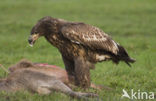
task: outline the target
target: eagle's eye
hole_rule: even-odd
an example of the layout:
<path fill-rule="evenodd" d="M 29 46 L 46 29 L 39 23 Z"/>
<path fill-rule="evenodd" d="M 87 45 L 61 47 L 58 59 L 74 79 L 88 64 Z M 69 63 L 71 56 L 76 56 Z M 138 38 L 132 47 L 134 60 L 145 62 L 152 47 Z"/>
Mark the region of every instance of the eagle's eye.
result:
<path fill-rule="evenodd" d="M 35 31 L 34 34 L 37 34 L 39 32 Z"/>
<path fill-rule="evenodd" d="M 39 33 L 38 32 L 38 31 L 34 31 L 33 33 L 30 33 L 34 35 Z"/>

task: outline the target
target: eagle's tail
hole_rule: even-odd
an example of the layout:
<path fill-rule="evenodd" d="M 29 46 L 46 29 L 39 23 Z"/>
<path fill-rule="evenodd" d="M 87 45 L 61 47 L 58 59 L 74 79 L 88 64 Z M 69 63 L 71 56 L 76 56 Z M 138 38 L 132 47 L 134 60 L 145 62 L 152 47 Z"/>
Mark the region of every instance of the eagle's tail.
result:
<path fill-rule="evenodd" d="M 134 63 L 136 60 L 130 57 L 126 51 L 122 46 L 118 45 L 117 45 L 119 50 L 117 54 L 117 58 L 120 60 L 124 61 L 127 65 L 131 67 L 131 64 L 129 63 Z"/>

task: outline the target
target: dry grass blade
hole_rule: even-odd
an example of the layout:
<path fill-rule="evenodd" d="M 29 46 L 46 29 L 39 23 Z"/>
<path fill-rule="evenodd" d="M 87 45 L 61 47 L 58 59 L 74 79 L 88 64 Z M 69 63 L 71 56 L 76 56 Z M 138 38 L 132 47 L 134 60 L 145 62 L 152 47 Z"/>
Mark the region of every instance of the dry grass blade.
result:
<path fill-rule="evenodd" d="M 1 63 L 0 66 L 5 72 L 10 73 Z"/>

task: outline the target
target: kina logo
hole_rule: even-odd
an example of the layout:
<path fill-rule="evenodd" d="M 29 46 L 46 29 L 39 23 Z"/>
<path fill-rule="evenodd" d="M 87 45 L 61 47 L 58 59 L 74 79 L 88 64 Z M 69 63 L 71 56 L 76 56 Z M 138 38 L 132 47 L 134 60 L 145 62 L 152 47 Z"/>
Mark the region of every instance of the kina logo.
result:
<path fill-rule="evenodd" d="M 146 100 L 150 100 L 154 99 L 155 96 L 153 95 L 155 95 L 154 92 L 150 92 L 140 91 L 142 90 L 134 91 L 132 88 L 130 91 L 130 95 L 124 88 L 122 91 L 123 93 L 121 97 L 122 98 L 134 99 L 138 99 L 141 100 L 139 99 L 144 100 L 142 99 Z"/>

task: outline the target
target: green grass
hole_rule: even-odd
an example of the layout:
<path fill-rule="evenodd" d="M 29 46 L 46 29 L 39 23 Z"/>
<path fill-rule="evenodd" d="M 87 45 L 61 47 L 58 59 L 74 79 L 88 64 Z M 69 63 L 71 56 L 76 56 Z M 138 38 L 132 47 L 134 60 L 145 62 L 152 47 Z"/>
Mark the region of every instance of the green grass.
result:
<path fill-rule="evenodd" d="M 91 74 L 92 82 L 102 85 L 108 86 L 114 89 L 113 91 L 95 91 L 90 89 L 90 91 L 97 92 L 104 101 L 131 101 L 127 99 L 121 99 L 122 91 L 123 88 L 130 92 L 130 89 L 145 91 L 152 91 L 156 93 L 156 39 L 156 0 L 33 0 L 35 1 L 27 0 L 6 0 L 4 1 L 0 0 L 0 63 L 7 67 L 15 63 L 24 58 L 28 59 L 34 62 L 41 62 L 58 65 L 59 66 L 64 67 L 60 54 L 57 49 L 53 47 L 43 38 L 38 40 L 33 48 L 29 47 L 27 40 L 31 29 L 34 24 L 41 18 L 48 15 L 54 17 L 58 18 L 62 18 L 71 21 L 80 21 L 100 27 L 103 30 L 110 35 L 115 40 L 126 48 L 131 57 L 135 58 L 138 61 L 130 68 L 124 63 L 121 62 L 120 64 L 116 66 L 111 62 L 106 62 L 98 63 L 95 70 L 91 70 Z M 71 99 L 69 97 L 59 93 L 55 93 L 48 95 L 44 95 L 33 94 L 26 92 L 19 92 L 12 94 L 0 93 L 0 101 L 68 101 Z M 2 70 L 0 70 L 0 77 L 4 77 L 8 75 Z"/>

